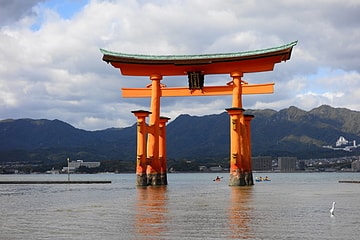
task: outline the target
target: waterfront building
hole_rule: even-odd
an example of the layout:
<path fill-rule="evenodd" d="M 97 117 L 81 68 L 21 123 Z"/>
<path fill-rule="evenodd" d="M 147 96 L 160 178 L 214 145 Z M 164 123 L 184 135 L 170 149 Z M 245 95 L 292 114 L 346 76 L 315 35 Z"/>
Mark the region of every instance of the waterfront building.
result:
<path fill-rule="evenodd" d="M 257 157 L 252 157 L 252 163 L 253 171 L 272 171 L 272 160 L 271 156 L 259 156 Z"/>
<path fill-rule="evenodd" d="M 199 166 L 199 171 L 202 172 L 207 172 L 208 170 L 208 168 L 206 166 L 202 165 L 203 166 Z"/>
<path fill-rule="evenodd" d="M 356 160 L 352 162 L 351 166 L 351 170 L 354 172 L 360 172 L 360 160 Z"/>
<path fill-rule="evenodd" d="M 282 172 L 294 172 L 296 168 L 297 157 L 278 157 L 278 169 Z"/>
<path fill-rule="evenodd" d="M 223 171 L 223 169 L 220 165 L 218 166 L 214 166 L 209 168 L 210 171 L 213 172 L 219 172 Z"/>
<path fill-rule="evenodd" d="M 301 160 L 297 162 L 297 169 L 300 170 L 305 171 L 306 167 L 305 161 L 303 160 Z"/>
<path fill-rule="evenodd" d="M 75 161 L 71 161 L 67 164 L 69 164 L 69 166 L 63 167 L 62 172 L 67 172 L 69 168 L 70 173 L 71 172 L 73 172 L 77 170 L 78 168 L 83 167 L 91 168 L 95 168 L 100 166 L 100 162 L 85 162 L 82 160 L 77 160 Z"/>

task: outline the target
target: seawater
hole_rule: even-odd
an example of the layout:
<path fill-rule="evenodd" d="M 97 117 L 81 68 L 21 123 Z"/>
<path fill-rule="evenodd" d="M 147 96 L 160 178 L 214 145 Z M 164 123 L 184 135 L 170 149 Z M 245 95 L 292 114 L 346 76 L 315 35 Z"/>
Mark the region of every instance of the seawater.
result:
<path fill-rule="evenodd" d="M 360 184 L 339 183 L 338 180 L 360 180 L 360 173 L 254 173 L 254 177 L 267 175 L 271 178 L 271 182 L 258 182 L 252 187 L 228 187 L 228 173 L 168 173 L 168 186 L 140 188 L 135 187 L 135 174 L 117 174 L 71 175 L 71 180 L 111 180 L 112 184 L 67 185 L 0 185 L 0 239 L 150 239 L 359 239 L 360 215 Z M 0 180 L 66 180 L 68 175 L 0 175 Z M 335 216 L 331 217 L 329 211 L 334 200 L 336 203 Z M 224 178 L 219 182 L 212 181 L 218 175 Z"/>

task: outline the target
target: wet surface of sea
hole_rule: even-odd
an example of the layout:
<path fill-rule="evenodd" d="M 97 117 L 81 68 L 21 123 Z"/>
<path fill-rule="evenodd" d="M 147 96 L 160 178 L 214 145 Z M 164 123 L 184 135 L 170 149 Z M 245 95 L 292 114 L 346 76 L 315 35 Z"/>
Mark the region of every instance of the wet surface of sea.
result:
<path fill-rule="evenodd" d="M 270 173 L 254 174 L 254 178 L 261 175 L 271 177 L 271 182 L 257 182 L 253 187 L 228 187 L 228 173 L 176 173 L 168 175 L 168 187 L 135 188 L 135 174 L 117 174 L 71 175 L 71 180 L 111 180 L 112 184 L 46 185 L 0 185 L 0 239 L 358 239 L 358 232 L 360 224 L 360 184 L 352 183 L 339 183 L 338 180 L 360 180 L 360 173 Z M 68 175 L 0 175 L 0 180 L 66 180 Z M 336 203 L 335 216 L 331 217 L 329 211 L 334 200 Z M 218 175 L 224 178 L 219 182 L 212 181 Z"/>

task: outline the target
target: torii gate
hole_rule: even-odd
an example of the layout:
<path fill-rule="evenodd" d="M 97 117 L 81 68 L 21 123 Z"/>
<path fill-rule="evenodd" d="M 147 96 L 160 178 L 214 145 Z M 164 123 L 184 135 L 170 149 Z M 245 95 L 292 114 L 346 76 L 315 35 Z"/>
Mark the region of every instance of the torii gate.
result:
<path fill-rule="evenodd" d="M 251 156 L 250 121 L 255 116 L 243 114 L 242 94 L 269 94 L 274 92 L 273 87 L 275 83 L 257 84 L 248 84 L 241 79 L 244 73 L 249 73 L 267 71 L 272 71 L 275 64 L 290 59 L 292 50 L 297 43 L 296 41 L 282 46 L 260 50 L 234 53 L 193 55 L 143 55 L 118 53 L 100 49 L 103 54 L 103 60 L 121 71 L 122 75 L 137 76 L 148 76 L 152 82 L 145 88 L 122 88 L 122 96 L 126 98 L 151 98 L 151 111 L 138 110 L 132 112 L 137 118 L 137 156 L 136 171 L 137 179 L 136 184 L 140 186 L 155 185 L 167 185 L 166 148 L 166 123 L 170 118 L 160 117 L 160 97 L 187 96 L 203 96 L 232 95 L 232 107 L 226 109 L 230 116 L 230 173 L 229 186 L 245 186 L 254 184 L 252 175 Z M 204 79 L 207 74 L 230 74 L 233 80 L 222 86 L 204 86 Z M 188 75 L 188 87 L 167 87 L 160 82 L 164 76 L 177 76 L 180 75 Z M 149 124 L 146 123 L 146 118 L 150 115 Z"/>

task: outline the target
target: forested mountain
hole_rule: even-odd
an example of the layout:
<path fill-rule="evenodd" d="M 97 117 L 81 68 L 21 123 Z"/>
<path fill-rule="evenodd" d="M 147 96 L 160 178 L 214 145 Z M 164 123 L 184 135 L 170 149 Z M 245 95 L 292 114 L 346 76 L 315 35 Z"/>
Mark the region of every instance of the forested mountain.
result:
<path fill-rule="evenodd" d="M 87 131 L 79 129 L 59 120 L 8 119 L 0 121 L 0 162 L 51 162 L 62 161 L 68 157 L 90 161 L 117 160 L 134 160 L 136 153 L 136 125 L 125 128 L 112 128 L 99 131 Z M 310 111 L 305 111 L 295 107 L 291 107 L 279 111 L 269 110 L 246 110 L 244 114 L 250 114 L 255 116 L 251 123 L 252 133 L 252 150 L 253 156 L 261 155 L 282 156 L 296 156 L 300 158 L 306 158 L 327 157 L 354 154 L 344 151 L 336 151 L 322 148 L 326 145 L 334 145 L 336 140 L 342 135 L 349 140 L 360 142 L 360 112 L 323 105 Z M 169 123 L 167 127 L 167 154 L 169 159 L 187 159 L 191 160 L 225 158 L 229 157 L 229 115 L 224 111 L 223 113 L 199 117 L 187 115 L 181 115 Z"/>

